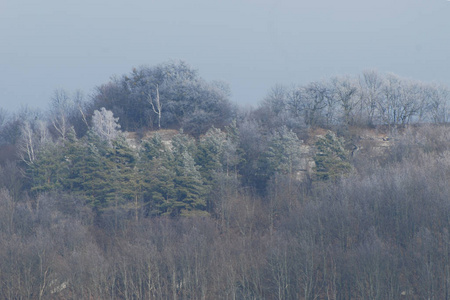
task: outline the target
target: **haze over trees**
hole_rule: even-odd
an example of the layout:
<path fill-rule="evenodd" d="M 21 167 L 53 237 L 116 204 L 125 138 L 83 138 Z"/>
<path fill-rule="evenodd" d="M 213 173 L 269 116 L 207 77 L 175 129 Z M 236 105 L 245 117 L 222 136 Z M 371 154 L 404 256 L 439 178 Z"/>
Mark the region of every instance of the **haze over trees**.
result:
<path fill-rule="evenodd" d="M 0 295 L 4 299 L 405 299 L 450 299 L 450 189 L 450 137 L 448 123 L 450 94 L 447 87 L 401 78 L 395 75 L 366 71 L 357 77 L 342 76 L 295 86 L 274 86 L 256 108 L 240 108 L 230 103 L 228 86 L 220 82 L 207 82 L 186 62 L 169 62 L 157 66 L 137 68 L 98 87 L 90 97 L 57 89 L 46 111 L 23 110 L 13 113 L 0 110 Z"/>

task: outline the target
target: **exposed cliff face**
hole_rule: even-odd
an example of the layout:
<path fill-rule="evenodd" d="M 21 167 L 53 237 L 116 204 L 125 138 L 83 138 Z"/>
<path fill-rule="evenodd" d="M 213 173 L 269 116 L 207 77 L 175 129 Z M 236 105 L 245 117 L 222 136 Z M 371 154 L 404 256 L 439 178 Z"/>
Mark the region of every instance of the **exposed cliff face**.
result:
<path fill-rule="evenodd" d="M 381 133 L 374 130 L 363 130 L 356 141 L 351 150 L 350 148 L 352 158 L 353 157 L 361 155 L 377 156 L 384 155 L 391 145 L 393 141 L 393 138 L 388 136 L 386 133 Z"/>
<path fill-rule="evenodd" d="M 125 132 L 125 135 L 126 139 L 132 148 L 136 149 L 139 148 L 141 141 L 151 139 L 155 134 L 159 134 L 164 145 L 168 147 L 169 149 L 171 146 L 171 141 L 174 136 L 180 133 L 179 132 L 178 130 L 166 129 L 160 129 L 162 130 L 144 132 L 142 137 L 141 137 L 135 132 Z"/>
<path fill-rule="evenodd" d="M 356 163 L 358 161 L 365 161 L 369 160 L 376 161 L 387 157 L 389 150 L 393 145 L 395 140 L 402 138 L 405 134 L 405 131 L 397 132 L 394 137 L 390 136 L 384 130 L 353 128 L 342 137 L 348 161 L 352 164 Z M 324 137 L 327 133 L 327 130 L 322 128 L 317 128 L 309 130 L 307 140 L 303 143 L 302 148 L 303 158 L 301 162 L 300 170 L 297 175 L 299 180 L 303 180 L 314 177 L 316 169 L 316 165 L 314 157 L 318 152 L 316 144 L 319 139 Z"/>
<path fill-rule="evenodd" d="M 313 158 L 314 156 L 314 148 L 309 145 L 305 144 L 304 143 L 301 147 L 302 158 L 300 162 L 301 166 L 300 164 L 299 170 L 297 173 L 297 178 L 298 180 L 303 181 L 307 179 L 313 172 L 315 167 L 315 163 Z"/>
<path fill-rule="evenodd" d="M 376 129 L 365 129 L 357 128 L 352 130 L 349 134 L 343 137 L 346 151 L 350 163 L 363 160 L 377 160 L 386 158 L 392 146 L 397 142 L 407 140 L 414 145 L 416 139 L 428 137 L 432 134 L 424 132 L 417 133 L 418 128 L 404 129 L 395 133 L 395 135 L 390 136 L 384 131 Z M 327 129 L 317 128 L 308 131 L 307 137 L 300 146 L 302 155 L 298 168 L 297 179 L 302 181 L 312 177 L 315 173 L 316 165 L 314 157 L 318 153 L 316 142 L 327 134 Z M 163 143 L 170 149 L 172 138 L 177 135 L 180 131 L 167 129 L 168 130 L 148 131 L 139 135 L 135 132 L 124 132 L 125 136 L 130 145 L 135 149 L 138 149 L 141 142 L 152 138 L 155 134 L 159 134 Z M 411 135 L 411 139 L 406 138 Z M 432 132 L 436 132 L 434 128 Z"/>

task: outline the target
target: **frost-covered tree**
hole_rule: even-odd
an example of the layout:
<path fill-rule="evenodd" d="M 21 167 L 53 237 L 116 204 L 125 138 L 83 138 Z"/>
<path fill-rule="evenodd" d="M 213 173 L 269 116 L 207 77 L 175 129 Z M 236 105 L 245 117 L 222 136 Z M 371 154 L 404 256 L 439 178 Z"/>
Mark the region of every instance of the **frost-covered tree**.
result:
<path fill-rule="evenodd" d="M 103 106 L 99 111 L 95 109 L 92 119 L 92 128 L 93 132 L 99 136 L 101 140 L 106 141 L 111 145 L 112 140 L 116 139 L 119 135 L 120 131 L 119 130 L 121 126 L 118 122 L 119 118 L 114 118 L 113 112 L 105 109 Z"/>
<path fill-rule="evenodd" d="M 38 153 L 46 144 L 51 143 L 51 139 L 47 129 L 46 123 L 40 120 L 29 121 L 25 120 L 21 127 L 21 136 L 19 140 L 19 149 L 21 158 L 25 163 L 29 165 L 33 163 L 36 158 Z"/>
<path fill-rule="evenodd" d="M 115 116 L 120 117 L 122 126 L 125 130 L 130 131 L 145 127 L 150 128 L 154 127 L 163 128 L 184 128 L 185 132 L 189 132 L 198 136 L 206 132 L 211 126 L 222 127 L 230 122 L 233 112 L 233 107 L 229 100 L 229 89 L 224 83 L 216 82 L 207 82 L 200 77 L 197 70 L 182 61 L 173 61 L 150 67 L 146 66 L 134 68 L 132 72 L 99 87 L 93 101 L 96 108 L 103 107 L 114 112 Z"/>

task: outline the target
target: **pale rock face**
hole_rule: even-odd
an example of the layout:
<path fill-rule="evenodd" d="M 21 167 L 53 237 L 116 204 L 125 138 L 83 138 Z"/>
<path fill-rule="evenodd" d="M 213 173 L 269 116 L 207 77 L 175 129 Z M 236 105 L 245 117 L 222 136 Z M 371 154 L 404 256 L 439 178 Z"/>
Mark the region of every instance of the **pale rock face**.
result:
<path fill-rule="evenodd" d="M 389 137 L 387 134 L 379 133 L 371 131 L 367 131 L 359 136 L 359 140 L 355 145 L 357 149 L 353 152 L 353 156 L 362 154 L 372 156 L 380 156 L 386 153 L 386 152 L 392 144 L 393 138 Z"/>
<path fill-rule="evenodd" d="M 312 147 L 306 144 L 302 144 L 301 148 L 302 156 L 300 163 L 299 170 L 296 175 L 296 179 L 300 181 L 303 181 L 307 179 L 314 169 L 315 165 L 314 159 L 313 158 Z"/>
<path fill-rule="evenodd" d="M 351 154 L 354 158 L 357 155 L 364 155 L 376 157 L 383 156 L 395 140 L 386 134 L 377 132 L 373 130 L 366 130 L 358 137 L 358 141 L 355 142 Z M 314 155 L 315 151 L 314 142 L 321 136 L 324 131 L 318 129 L 314 132 L 311 131 L 309 141 L 305 142 L 302 141 L 300 148 L 301 155 L 300 164 L 296 173 L 296 179 L 300 181 L 304 181 L 313 174 L 315 167 Z M 163 130 L 151 131 L 146 132 L 141 139 L 135 132 L 124 132 L 127 141 L 131 148 L 135 149 L 139 149 L 142 140 L 147 140 L 157 133 L 161 136 L 162 142 L 167 149 L 172 149 L 172 138 L 180 132 L 176 130 L 162 129 Z"/>
<path fill-rule="evenodd" d="M 124 132 L 124 134 L 129 145 L 134 149 L 139 149 L 140 145 L 140 143 L 144 140 L 148 140 L 152 138 L 154 134 L 158 133 L 161 137 L 162 143 L 169 149 L 173 148 L 172 147 L 172 143 L 171 141 L 173 137 L 179 133 L 179 131 L 175 130 L 166 129 L 162 129 L 157 131 L 152 131 L 146 132 L 142 138 L 142 139 L 134 132 Z"/>

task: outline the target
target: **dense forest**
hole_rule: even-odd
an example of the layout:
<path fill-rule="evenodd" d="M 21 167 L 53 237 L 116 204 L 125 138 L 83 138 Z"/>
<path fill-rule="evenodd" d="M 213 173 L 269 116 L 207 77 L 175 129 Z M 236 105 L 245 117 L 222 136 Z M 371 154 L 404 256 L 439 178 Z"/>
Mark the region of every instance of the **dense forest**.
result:
<path fill-rule="evenodd" d="M 419 299 L 450 299 L 450 133 L 448 129 L 450 93 L 447 87 L 368 70 L 357 76 L 341 76 L 301 85 L 275 85 L 256 107 L 241 107 L 230 102 L 230 88 L 221 81 L 209 82 L 200 77 L 199 72 L 180 60 L 153 66 L 142 66 L 97 87 L 90 96 L 56 89 L 46 110 L 22 109 L 16 112 L 0 111 L 0 299 Z"/>

